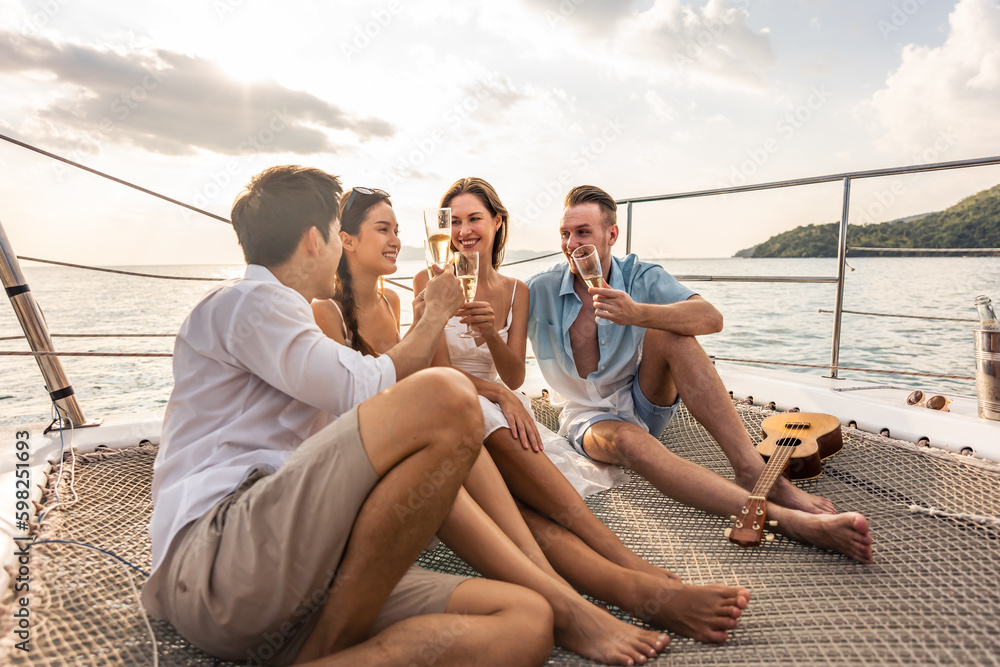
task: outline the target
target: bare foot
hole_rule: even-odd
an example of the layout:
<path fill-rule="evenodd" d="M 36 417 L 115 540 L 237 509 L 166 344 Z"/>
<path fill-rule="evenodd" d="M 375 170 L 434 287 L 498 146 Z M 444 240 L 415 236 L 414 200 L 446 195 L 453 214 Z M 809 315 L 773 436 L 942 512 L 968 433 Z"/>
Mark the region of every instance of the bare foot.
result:
<path fill-rule="evenodd" d="M 728 638 L 728 631 L 735 629 L 740 618 L 750 599 L 750 593 L 748 589 L 719 584 L 700 586 L 681 584 L 666 584 L 659 582 L 652 596 L 647 590 L 645 602 L 633 610 L 633 614 L 664 628 L 703 642 L 724 643 Z"/>
<path fill-rule="evenodd" d="M 564 603 L 554 604 L 555 620 L 555 641 L 557 645 L 604 664 L 629 665 L 644 664 L 666 646 L 670 639 L 667 635 L 647 630 L 624 622 L 614 617 L 605 610 L 578 597 L 574 599 L 567 598 Z"/>
<path fill-rule="evenodd" d="M 767 499 L 788 508 L 814 514 L 836 514 L 834 503 L 826 498 L 808 493 L 784 477 L 779 477 Z M 736 474 L 735 481 L 741 487 L 749 491 L 753 489 L 760 475 L 760 469 L 755 472 Z"/>
<path fill-rule="evenodd" d="M 680 577 L 666 569 L 655 565 L 647 561 L 625 547 L 622 554 L 615 554 L 613 558 L 608 559 L 622 567 L 629 570 L 662 578 L 677 582 L 681 581 Z"/>
<path fill-rule="evenodd" d="M 779 520 L 779 528 L 790 537 L 829 550 L 836 551 L 865 564 L 873 562 L 872 541 L 867 520 L 861 514 L 853 512 L 833 515 L 823 514 L 807 514 L 802 512 L 790 511 L 788 516 Z"/>

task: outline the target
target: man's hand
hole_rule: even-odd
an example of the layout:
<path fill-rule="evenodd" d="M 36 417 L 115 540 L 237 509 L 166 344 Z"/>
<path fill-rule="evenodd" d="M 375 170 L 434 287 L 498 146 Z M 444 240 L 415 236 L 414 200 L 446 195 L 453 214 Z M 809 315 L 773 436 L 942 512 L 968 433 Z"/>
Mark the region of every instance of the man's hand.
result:
<path fill-rule="evenodd" d="M 598 316 L 620 325 L 638 325 L 640 319 L 642 304 L 637 304 L 626 292 L 610 288 L 595 288 L 591 287 L 587 290 L 593 297 L 594 308 Z"/>
<path fill-rule="evenodd" d="M 440 274 L 429 280 L 422 293 L 425 304 L 423 317 L 430 318 L 434 322 L 440 322 L 442 325 L 450 319 L 464 302 L 464 293 L 461 286 L 461 282 L 455 276 L 453 266 L 448 266 Z"/>

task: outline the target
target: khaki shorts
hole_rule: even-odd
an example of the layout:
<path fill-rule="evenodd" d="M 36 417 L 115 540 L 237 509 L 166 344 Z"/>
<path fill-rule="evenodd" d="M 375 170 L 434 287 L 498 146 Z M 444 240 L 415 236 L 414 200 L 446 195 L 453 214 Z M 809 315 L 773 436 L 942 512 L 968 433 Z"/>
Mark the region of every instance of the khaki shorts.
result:
<path fill-rule="evenodd" d="M 234 493 L 221 500 L 208 512 L 178 533 L 154 576 L 165 577 L 160 585 L 160 599 L 165 615 L 181 635 L 206 652 L 221 659 L 246 661 L 251 665 L 266 664 L 289 665 L 304 645 L 322 610 L 358 513 L 379 479 L 367 457 L 359 436 L 356 407 L 305 441 L 275 474 L 255 469 Z M 423 570 L 413 565 L 393 590 L 376 621 L 372 634 L 410 616 L 443 612 L 454 589 L 465 578 Z"/>

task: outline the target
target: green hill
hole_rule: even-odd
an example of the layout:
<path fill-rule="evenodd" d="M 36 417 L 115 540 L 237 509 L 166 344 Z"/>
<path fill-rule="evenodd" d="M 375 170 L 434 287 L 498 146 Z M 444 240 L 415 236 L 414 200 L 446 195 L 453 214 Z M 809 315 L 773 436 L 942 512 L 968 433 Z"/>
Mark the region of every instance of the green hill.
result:
<path fill-rule="evenodd" d="M 848 247 L 927 248 L 1000 248 L 1000 184 L 966 198 L 944 211 L 929 213 L 888 222 L 863 225 L 848 225 Z M 746 257 L 837 257 L 839 223 L 803 225 L 774 236 L 753 248 L 739 251 L 735 256 Z M 892 255 L 901 254 L 857 250 L 851 252 L 851 256 Z M 913 255 L 930 254 L 913 251 Z"/>

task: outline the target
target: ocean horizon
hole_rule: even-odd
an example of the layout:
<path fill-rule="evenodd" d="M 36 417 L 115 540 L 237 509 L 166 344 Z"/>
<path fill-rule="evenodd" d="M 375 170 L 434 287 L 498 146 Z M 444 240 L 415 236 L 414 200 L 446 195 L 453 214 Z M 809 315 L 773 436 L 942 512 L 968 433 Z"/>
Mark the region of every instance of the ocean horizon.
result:
<path fill-rule="evenodd" d="M 952 318 L 969 321 L 941 321 L 844 313 L 840 355 L 840 366 L 974 377 L 972 329 L 976 328 L 973 300 L 980 293 L 1000 301 L 1000 257 L 849 258 L 844 297 L 844 310 L 887 315 Z M 27 281 L 44 314 L 57 351 L 171 353 L 172 338 L 185 317 L 212 283 L 152 279 L 25 262 L 22 267 Z M 833 314 L 836 287 L 829 284 L 761 283 L 689 280 L 688 285 L 719 308 L 726 320 L 723 332 L 699 338 L 709 355 L 750 361 L 780 361 L 818 366 L 830 364 Z M 87 415 L 163 410 L 172 386 L 170 358 L 63 357 L 64 368 Z M 836 259 L 667 258 L 655 261 L 677 276 L 836 276 Z M 30 357 L 0 355 L 0 423 L 8 426 L 50 420 L 51 409 L 36 362 Z M 936 393 L 975 396 L 974 380 L 873 374 L 841 370 L 841 377 L 919 388 Z M 126 265 L 116 269 L 175 276 L 223 279 L 241 276 L 244 264 L 185 265 Z M 556 257 L 504 267 L 503 272 L 524 279 L 561 261 Z M 21 336 L 22 331 L 11 308 L 0 309 L 0 338 Z M 425 268 L 422 260 L 401 261 L 395 276 L 408 277 Z M 148 338 L 63 338 L 67 334 L 158 334 Z M 24 338 L 0 341 L 0 351 L 27 351 Z M 404 289 L 392 287 L 400 292 L 404 325 L 410 324 L 410 297 Z M 824 368 L 785 367 L 788 371 L 825 374 Z"/>

